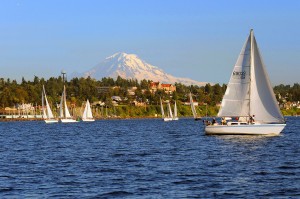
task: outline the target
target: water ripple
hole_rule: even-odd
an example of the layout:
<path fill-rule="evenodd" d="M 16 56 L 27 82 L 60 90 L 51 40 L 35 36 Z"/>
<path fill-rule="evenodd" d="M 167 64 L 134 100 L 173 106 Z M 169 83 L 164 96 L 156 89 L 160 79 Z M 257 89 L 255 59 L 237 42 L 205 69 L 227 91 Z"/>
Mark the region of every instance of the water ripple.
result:
<path fill-rule="evenodd" d="M 47 125 L 42 122 L 10 122 L 0 123 L 0 198 L 296 198 L 300 197 L 300 161 L 299 157 L 300 125 L 300 119 L 290 117 L 287 121 L 287 126 L 280 136 L 273 137 L 255 136 L 204 136 L 202 122 L 196 122 L 191 119 L 182 119 L 178 121 L 166 123 L 156 119 L 149 120 L 117 120 L 97 121 L 93 123 L 59 124 Z"/>

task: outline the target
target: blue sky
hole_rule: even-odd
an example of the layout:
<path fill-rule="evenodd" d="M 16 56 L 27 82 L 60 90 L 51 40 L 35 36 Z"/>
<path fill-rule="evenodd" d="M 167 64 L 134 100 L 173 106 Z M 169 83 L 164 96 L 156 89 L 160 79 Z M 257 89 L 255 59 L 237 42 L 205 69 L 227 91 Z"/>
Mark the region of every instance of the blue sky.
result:
<path fill-rule="evenodd" d="M 0 77 L 20 80 L 23 76 L 27 79 L 33 79 L 34 75 L 46 78 L 59 75 L 62 69 L 66 70 L 69 74 L 76 71 L 83 72 L 93 67 L 105 58 L 117 52 L 133 53 L 149 63 L 161 68 L 166 72 L 179 77 L 188 77 L 200 81 L 220 83 L 227 83 L 236 59 L 252 27 L 273 85 L 298 83 L 300 74 L 300 1 L 295 0 L 285 1 L 254 0 L 248 1 L 228 0 L 208 1 L 202 0 L 60 0 L 0 0 Z"/>

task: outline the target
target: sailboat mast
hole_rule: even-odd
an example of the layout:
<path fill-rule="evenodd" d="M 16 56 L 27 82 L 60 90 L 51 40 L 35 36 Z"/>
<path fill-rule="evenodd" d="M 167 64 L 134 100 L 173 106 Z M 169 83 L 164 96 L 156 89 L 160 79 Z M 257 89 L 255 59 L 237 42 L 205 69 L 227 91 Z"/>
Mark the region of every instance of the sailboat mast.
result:
<path fill-rule="evenodd" d="M 250 43 L 251 41 L 250 46 L 251 44 L 250 51 L 250 62 L 249 79 L 249 106 L 248 115 L 252 114 L 251 113 L 251 95 L 252 79 L 252 70 L 254 70 L 254 44 L 253 39 L 254 41 L 253 36 L 253 29 L 251 29 L 250 32 Z"/>
<path fill-rule="evenodd" d="M 45 113 L 44 104 L 44 91 L 42 91 L 42 105 L 43 115 L 43 119 L 45 117 Z"/>
<path fill-rule="evenodd" d="M 64 118 L 67 118 L 67 109 L 66 96 L 66 89 L 64 84 L 64 109 L 65 113 Z"/>

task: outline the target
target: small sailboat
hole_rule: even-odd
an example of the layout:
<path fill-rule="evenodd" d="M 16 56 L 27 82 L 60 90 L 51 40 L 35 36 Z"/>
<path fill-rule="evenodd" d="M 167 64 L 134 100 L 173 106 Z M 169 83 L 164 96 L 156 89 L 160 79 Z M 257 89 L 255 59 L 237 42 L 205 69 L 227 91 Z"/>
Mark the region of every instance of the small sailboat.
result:
<path fill-rule="evenodd" d="M 52 112 L 49 104 L 47 98 L 44 86 L 43 84 L 42 99 L 42 104 L 43 114 L 43 118 L 46 124 L 47 123 L 57 123 L 58 121 L 59 120 L 55 119 Z M 45 102 L 46 104 L 46 109 L 45 106 Z"/>
<path fill-rule="evenodd" d="M 253 30 L 251 30 L 234 67 L 232 74 L 222 101 L 221 107 L 217 115 L 224 118 L 227 117 L 239 118 L 237 121 L 224 122 L 220 125 L 216 123 L 213 125 L 209 125 L 205 127 L 205 134 L 214 134 L 218 135 L 222 134 L 241 135 L 279 135 L 286 125 L 283 117 L 281 113 L 272 88 L 261 56 L 254 35 Z M 253 117 L 255 114 L 255 122 Z"/>
<path fill-rule="evenodd" d="M 194 103 L 191 92 L 189 94 L 190 100 L 190 104 L 193 116 L 195 120 L 201 120 L 202 118 L 197 116 L 197 114 Z"/>
<path fill-rule="evenodd" d="M 176 100 L 174 106 L 174 111 L 173 118 L 171 119 L 175 120 L 179 120 L 177 112 L 177 109 Z"/>
<path fill-rule="evenodd" d="M 170 117 L 170 111 L 171 113 L 172 115 L 172 112 L 169 110 L 172 110 L 170 108 L 170 104 L 168 104 L 167 109 L 168 109 L 167 114 L 167 116 L 165 116 L 164 110 L 161 98 L 160 99 L 161 111 L 162 119 L 165 121 L 172 121 L 172 117 Z"/>
<path fill-rule="evenodd" d="M 60 122 L 65 123 L 71 123 L 76 122 L 78 121 L 74 120 L 70 114 L 70 113 L 67 106 L 66 99 L 66 89 L 64 84 L 64 89 L 61 97 L 60 108 Z"/>
<path fill-rule="evenodd" d="M 172 121 L 173 119 L 173 115 L 171 107 L 170 102 L 167 102 L 167 117 L 171 119 Z"/>
<path fill-rule="evenodd" d="M 87 122 L 92 122 L 96 120 L 93 118 L 93 117 L 90 105 L 89 100 L 87 100 L 84 111 L 82 117 L 82 121 Z"/>

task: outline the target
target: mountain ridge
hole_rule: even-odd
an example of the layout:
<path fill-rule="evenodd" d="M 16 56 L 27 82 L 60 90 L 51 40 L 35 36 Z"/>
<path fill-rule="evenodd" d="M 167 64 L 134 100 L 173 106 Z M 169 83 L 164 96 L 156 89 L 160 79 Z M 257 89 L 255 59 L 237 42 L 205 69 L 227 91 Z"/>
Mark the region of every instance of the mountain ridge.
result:
<path fill-rule="evenodd" d="M 74 73 L 72 76 L 88 77 L 89 76 L 96 79 L 100 79 L 104 77 L 110 77 L 115 79 L 119 76 L 125 79 L 136 79 L 140 81 L 144 79 L 151 80 L 155 82 L 170 83 L 174 84 L 175 82 L 180 83 L 187 85 L 194 85 L 203 86 L 208 82 L 201 82 L 197 81 L 187 78 L 176 77 L 163 71 L 163 70 L 156 66 L 154 66 L 141 59 L 135 54 L 129 54 L 122 52 L 118 52 L 106 58 L 101 62 L 89 70 L 83 73 Z"/>

